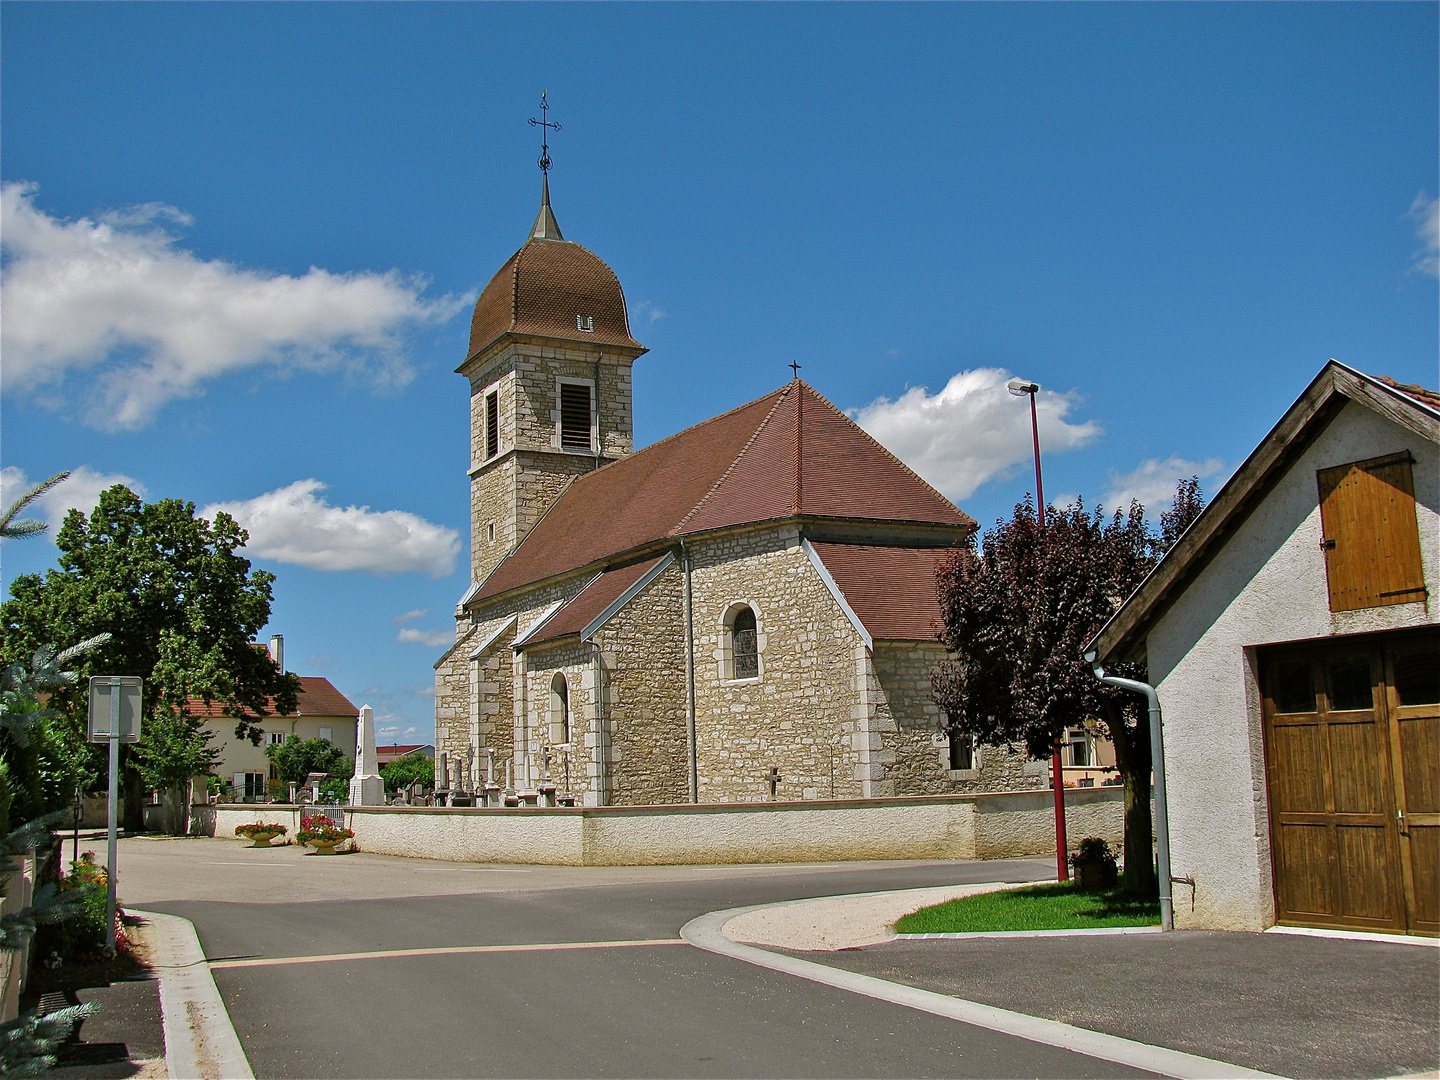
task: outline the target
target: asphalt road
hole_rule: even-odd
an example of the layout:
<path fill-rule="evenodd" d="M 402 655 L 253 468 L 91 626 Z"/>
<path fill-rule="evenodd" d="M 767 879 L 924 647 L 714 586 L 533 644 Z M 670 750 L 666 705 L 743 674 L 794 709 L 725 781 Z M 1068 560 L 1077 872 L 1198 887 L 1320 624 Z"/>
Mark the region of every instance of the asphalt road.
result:
<path fill-rule="evenodd" d="M 290 901 L 274 899 L 272 883 L 252 881 L 260 866 L 236 853 L 232 870 L 204 856 L 219 849 L 178 840 L 195 862 L 211 864 L 205 892 L 227 873 L 233 900 L 146 899 L 147 892 L 177 891 L 160 864 L 123 876 L 131 905 L 181 915 L 195 923 L 208 958 L 270 959 L 399 950 L 631 940 L 668 942 L 633 946 L 357 958 L 215 969 L 214 976 L 257 1077 L 1116 1077 L 1148 1074 L 757 968 L 674 942 L 683 923 L 710 910 L 813 896 L 991 880 L 1043 878 L 1051 869 L 1044 861 L 867 865 L 839 868 L 666 868 L 623 875 L 554 868 L 539 876 L 475 873 L 467 879 L 484 891 L 357 900 L 305 899 L 305 883 L 290 856 L 265 876 L 286 879 Z M 434 863 L 377 867 L 377 872 L 416 880 Z M 187 868 L 164 852 L 171 876 Z M 267 895 L 262 903 L 244 898 L 252 888 Z M 455 866 L 447 878 L 483 868 Z"/>
<path fill-rule="evenodd" d="M 692 947 L 677 940 L 682 925 L 710 911 L 803 898 L 986 881 L 1043 879 L 1054 872 L 1048 860 L 635 868 L 510 867 L 439 863 L 363 854 L 322 858 L 291 848 L 256 850 L 222 839 L 134 840 L 122 842 L 120 890 L 127 905 L 181 915 L 194 923 L 237 1032 L 258 1077 L 1098 1077 L 1144 1075 L 1122 1066 L 814 983 Z M 1094 938 L 895 942 L 831 953 L 798 955 L 830 965 L 1142 1042 L 1292 1077 L 1394 1076 L 1434 1069 L 1440 1058 L 1440 949 L 1267 934 L 1179 933 Z"/>

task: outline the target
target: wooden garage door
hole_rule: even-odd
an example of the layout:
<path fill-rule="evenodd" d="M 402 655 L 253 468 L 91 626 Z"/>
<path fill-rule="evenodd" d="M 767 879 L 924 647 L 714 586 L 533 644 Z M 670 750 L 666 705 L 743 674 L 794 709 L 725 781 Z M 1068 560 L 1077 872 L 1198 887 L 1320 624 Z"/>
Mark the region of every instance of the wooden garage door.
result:
<path fill-rule="evenodd" d="M 1429 633 L 1270 649 L 1260 655 L 1264 695 L 1266 757 L 1277 912 L 1281 923 L 1435 934 L 1440 927 L 1436 893 L 1440 885 L 1440 647 L 1440 635 Z"/>

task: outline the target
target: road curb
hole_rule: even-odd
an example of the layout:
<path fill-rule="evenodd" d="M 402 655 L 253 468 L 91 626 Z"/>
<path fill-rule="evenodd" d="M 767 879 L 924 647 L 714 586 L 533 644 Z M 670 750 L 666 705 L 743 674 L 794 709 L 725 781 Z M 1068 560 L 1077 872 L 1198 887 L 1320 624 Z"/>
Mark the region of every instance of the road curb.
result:
<path fill-rule="evenodd" d="M 254 1075 L 213 979 L 192 922 L 173 915 L 130 909 L 129 913 L 147 920 L 153 929 L 163 1022 L 167 1070 L 171 1080 L 254 1080 Z"/>
<path fill-rule="evenodd" d="M 921 989 L 734 942 L 722 934 L 725 923 L 741 915 L 777 905 L 755 905 L 708 913 L 686 923 L 680 935 L 694 947 L 825 985 L 1102 1060 L 1135 1067 L 1178 1080 L 1277 1080 L 1275 1075 L 1227 1063 Z"/>
<path fill-rule="evenodd" d="M 954 940 L 1092 936 L 1108 936 L 1163 932 L 1160 926 L 1142 926 L 1138 927 L 1113 927 L 1001 931 L 928 933 L 896 933 L 892 939 L 898 941 L 921 940 Z"/>

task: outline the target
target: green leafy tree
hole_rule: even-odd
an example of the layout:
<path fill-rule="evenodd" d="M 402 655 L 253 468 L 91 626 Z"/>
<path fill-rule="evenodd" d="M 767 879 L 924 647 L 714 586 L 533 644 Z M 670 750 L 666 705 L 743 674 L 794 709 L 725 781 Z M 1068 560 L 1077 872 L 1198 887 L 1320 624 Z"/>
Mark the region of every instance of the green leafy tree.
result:
<path fill-rule="evenodd" d="M 990 743 L 1022 743 L 1033 759 L 1049 759 L 1056 738 L 1067 727 L 1094 720 L 1114 745 L 1118 770 L 1124 782 L 1125 850 L 1124 888 L 1134 895 L 1150 895 L 1157 889 L 1152 855 L 1150 737 L 1143 702 L 1135 695 L 1101 683 L 1082 658 L 1083 646 L 1124 601 L 1201 508 L 1198 483 L 1193 479 L 1181 483 L 1174 510 L 1158 536 L 1148 525 L 1139 503 L 1109 517 L 1080 505 L 1048 509 L 1043 529 L 1031 500 L 1017 506 L 1011 520 L 998 522 L 980 541 L 959 549 L 937 577 L 943 620 L 942 639 L 953 655 L 932 676 L 933 690 L 951 728 Z M 1143 665 L 1114 665 L 1114 674 L 1144 680 Z"/>
<path fill-rule="evenodd" d="M 384 783 L 386 791 L 391 793 L 409 787 L 418 781 L 428 786 L 434 783 L 434 763 L 432 759 L 419 753 L 415 753 L 397 759 L 381 767 L 379 773 Z"/>
<path fill-rule="evenodd" d="M 327 740 L 321 739 L 302 740 L 291 734 L 282 744 L 267 747 L 265 752 L 274 766 L 278 778 L 286 782 L 305 783 L 311 773 L 331 773 L 339 771 L 342 764 L 348 760 L 340 749 Z"/>
<path fill-rule="evenodd" d="M 0 667 L 0 897 L 6 894 L 13 878 L 12 857 L 26 855 L 49 846 L 62 813 L 44 814 L 10 829 L 10 814 L 14 802 L 9 780 L 10 752 L 28 750 L 33 737 L 60 714 L 45 701 L 78 681 L 76 672 L 64 670 L 64 665 L 108 641 L 103 633 L 62 652 L 43 644 L 29 656 Z M 0 1075 L 33 1076 L 42 1074 L 55 1064 L 55 1050 L 68 1036 L 75 1023 L 99 1009 L 95 1002 L 48 1012 L 32 1009 L 0 1024 Z M 16 952 L 31 942 L 40 926 L 80 917 L 93 899 L 93 890 L 79 889 L 63 893 L 55 883 L 47 883 L 34 893 L 29 906 L 0 915 L 0 951 Z M 62 472 L 29 492 L 0 516 L 0 540 L 36 535 L 46 527 L 40 522 L 15 519 L 18 512 L 69 474 Z"/>
<path fill-rule="evenodd" d="M 11 663 L 52 639 L 78 640 L 109 632 L 108 643 L 83 659 L 81 674 L 135 674 L 145 678 L 142 744 L 151 732 L 173 746 L 175 731 L 155 721 L 181 713 L 188 697 L 219 704 L 235 722 L 235 734 L 258 744 L 262 731 L 256 720 L 267 713 L 286 714 L 295 711 L 298 680 L 279 671 L 268 656 L 250 642 L 269 619 L 273 575 L 254 569 L 238 552 L 248 537 L 230 516 L 219 512 L 212 523 L 196 516 L 194 504 L 171 499 L 147 505 L 121 484 L 105 491 L 90 516 L 72 509 L 57 534 L 58 566 L 42 575 L 21 575 L 11 584 L 11 599 L 0 605 L 1 659 Z M 138 767 L 147 750 L 125 747 L 125 827 L 139 829 L 144 779 Z M 84 725 L 84 691 L 66 686 L 56 691 L 52 704 L 74 725 Z M 165 756 L 158 747 L 151 747 L 152 759 Z"/>

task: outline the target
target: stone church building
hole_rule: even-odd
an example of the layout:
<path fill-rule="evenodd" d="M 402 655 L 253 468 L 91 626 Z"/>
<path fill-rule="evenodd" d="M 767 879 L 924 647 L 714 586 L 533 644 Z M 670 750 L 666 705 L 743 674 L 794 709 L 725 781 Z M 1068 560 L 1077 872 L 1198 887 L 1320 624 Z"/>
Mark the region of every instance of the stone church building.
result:
<path fill-rule="evenodd" d="M 436 751 L 463 768 L 466 788 L 493 774 L 521 791 L 552 783 L 585 806 L 917 795 L 1043 787 L 1043 764 L 946 734 L 928 676 L 945 651 L 937 640 L 936 567 L 976 524 L 800 379 L 639 451 L 633 445 L 631 366 L 647 350 L 632 337 L 620 282 L 602 259 L 562 236 L 550 206 L 547 183 L 532 234 L 482 291 L 474 310 L 468 356 L 458 370 L 470 385 L 471 587 L 457 608 L 457 639 L 436 666 Z"/>

